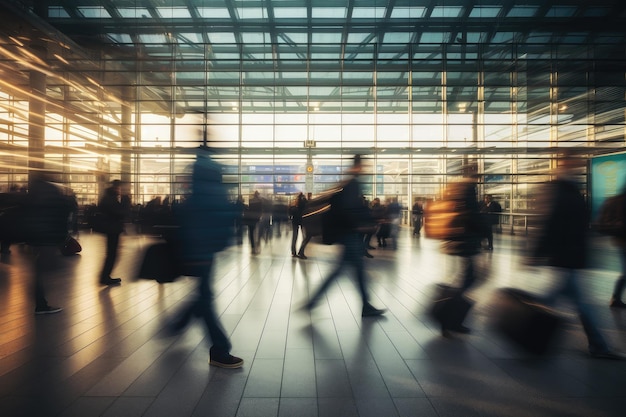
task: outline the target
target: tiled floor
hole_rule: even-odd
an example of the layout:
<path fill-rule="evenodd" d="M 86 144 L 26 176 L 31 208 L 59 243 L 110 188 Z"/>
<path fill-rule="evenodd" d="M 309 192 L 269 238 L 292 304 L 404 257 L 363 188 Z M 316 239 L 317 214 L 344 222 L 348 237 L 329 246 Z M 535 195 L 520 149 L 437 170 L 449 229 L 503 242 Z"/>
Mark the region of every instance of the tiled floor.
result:
<path fill-rule="evenodd" d="M 29 292 L 31 260 L 25 247 L 13 246 L 13 253 L 2 258 L 0 269 L 0 416 L 254 416 L 265 417 L 352 416 L 371 417 L 416 416 L 577 416 L 584 417 L 623 416 L 626 409 L 626 363 L 587 358 L 585 337 L 568 304 L 561 305 L 568 319 L 565 334 L 556 350 L 545 358 L 534 358 L 516 349 L 489 330 L 488 321 L 494 289 L 510 285 L 536 291 L 551 285 L 551 271 L 520 266 L 519 255 L 528 238 L 497 233 L 494 251 L 479 255 L 482 283 L 471 293 L 476 302 L 468 321 L 472 334 L 444 339 L 425 313 L 434 283 L 454 280 L 456 259 L 440 254 L 435 241 L 410 236 L 409 229 L 402 230 L 397 251 L 373 249 L 374 259 L 366 259 L 374 305 L 390 309 L 383 319 L 361 319 L 359 296 L 351 280 L 342 277 L 312 314 L 298 309 L 332 266 L 336 247 L 310 244 L 307 261 L 289 257 L 290 235 L 272 239 L 258 255 L 251 255 L 247 245 L 232 247 L 218 257 L 215 276 L 216 305 L 234 346 L 233 353 L 246 359 L 242 370 L 222 370 L 207 365 L 209 343 L 199 322 L 176 338 L 163 337 L 163 326 L 195 287 L 190 277 L 166 284 L 132 279 L 150 237 L 124 235 L 120 260 L 114 275 L 125 278 L 121 287 L 104 288 L 95 284 L 104 246 L 102 236 L 84 233 L 79 237 L 84 249 L 78 257 L 60 257 L 47 282 L 48 300 L 65 308 L 60 314 L 35 317 Z M 606 306 L 618 268 L 616 250 L 603 238 L 594 239 L 594 267 L 587 271 L 585 282 L 603 330 L 617 349 L 626 350 L 626 311 L 612 311 Z"/>

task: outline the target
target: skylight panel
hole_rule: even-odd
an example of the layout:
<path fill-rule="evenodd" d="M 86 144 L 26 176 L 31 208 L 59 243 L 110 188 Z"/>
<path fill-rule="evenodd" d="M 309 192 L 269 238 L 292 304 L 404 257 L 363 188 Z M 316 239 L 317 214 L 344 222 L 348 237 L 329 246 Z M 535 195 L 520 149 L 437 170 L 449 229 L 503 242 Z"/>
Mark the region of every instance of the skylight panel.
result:
<path fill-rule="evenodd" d="M 236 8 L 239 19 L 260 19 L 267 18 L 267 9 L 258 7 L 248 7 L 244 8 Z"/>
<path fill-rule="evenodd" d="M 139 7 L 141 8 L 118 8 L 117 10 L 122 18 L 147 18 L 151 17 L 150 13 L 147 8 Z"/>
<path fill-rule="evenodd" d="M 83 6 L 76 9 L 86 18 L 111 18 L 111 16 L 107 10 L 103 7 L 99 6 Z"/>
<path fill-rule="evenodd" d="M 211 43 L 220 44 L 232 44 L 236 43 L 235 35 L 231 32 L 210 32 L 208 35 Z"/>
<path fill-rule="evenodd" d="M 538 9 L 538 6 L 513 6 L 507 15 L 507 17 L 534 17 Z"/>
<path fill-rule="evenodd" d="M 319 32 L 312 32 L 312 43 L 317 44 L 336 44 L 341 42 L 342 38 L 342 33 L 334 32 L 329 33 Z"/>
<path fill-rule="evenodd" d="M 436 18 L 454 18 L 459 17 L 463 9 L 462 7 L 458 6 L 437 6 L 433 8 L 431 13 L 431 17 Z"/>
<path fill-rule="evenodd" d="M 203 18 L 224 19 L 230 19 L 231 17 L 228 8 L 218 7 L 198 7 L 197 10 L 198 14 Z"/>
<path fill-rule="evenodd" d="M 312 7 L 312 18 L 335 19 L 342 19 L 346 18 L 347 9 L 344 7 Z"/>
<path fill-rule="evenodd" d="M 546 13 L 546 17 L 555 17 L 560 18 L 571 17 L 576 13 L 577 7 L 575 6 L 554 6 Z"/>
<path fill-rule="evenodd" d="M 604 7 L 590 7 L 585 10 L 584 15 L 586 17 L 604 17 L 608 15 L 609 9 L 610 8 Z"/>
<path fill-rule="evenodd" d="M 310 56 L 312 60 L 339 60 L 340 58 L 340 52 L 311 52 Z"/>
<path fill-rule="evenodd" d="M 132 43 L 132 39 L 129 34 L 123 33 L 118 34 L 114 33 L 110 33 L 106 35 L 114 41 L 120 44 L 130 44 Z"/>
<path fill-rule="evenodd" d="M 501 6 L 475 6 L 471 11 L 468 18 L 492 18 L 497 17 L 501 10 Z"/>
<path fill-rule="evenodd" d="M 512 41 L 514 39 L 515 33 L 513 32 L 499 32 L 495 33 L 491 41 L 491 42 L 496 43 L 503 43 Z"/>
<path fill-rule="evenodd" d="M 193 43 L 193 44 L 197 43 L 201 43 L 204 41 L 201 34 L 197 33 L 193 32 L 195 33 L 180 33 L 179 37 L 186 43 Z"/>
<path fill-rule="evenodd" d="M 448 42 L 450 35 L 448 32 L 424 32 L 421 37 L 420 42 L 425 43 L 443 43 Z"/>
<path fill-rule="evenodd" d="M 584 32 L 571 32 L 573 33 L 568 33 L 561 38 L 561 42 L 569 44 L 583 44 L 586 40 L 588 36 L 588 33 Z"/>
<path fill-rule="evenodd" d="M 386 8 L 382 7 L 354 7 L 352 13 L 352 18 L 360 18 L 379 19 L 384 17 Z"/>
<path fill-rule="evenodd" d="M 308 15 L 307 16 L 307 11 L 306 7 L 274 7 L 273 12 L 274 10 L 274 17 L 277 19 L 287 19 L 292 18 L 306 19 Z"/>
<path fill-rule="evenodd" d="M 306 44 L 308 41 L 308 33 L 295 32 L 293 33 L 283 33 L 281 37 L 280 35 L 278 38 L 279 42 L 289 43 L 302 44 Z"/>
<path fill-rule="evenodd" d="M 264 32 L 246 32 L 241 34 L 242 39 L 243 43 L 260 44 L 267 42 L 269 42 L 270 38 L 269 34 Z"/>
<path fill-rule="evenodd" d="M 364 42 L 371 34 L 369 33 L 348 33 L 347 43 L 352 44 L 360 44 Z"/>
<path fill-rule="evenodd" d="M 393 19 L 420 18 L 423 18 L 426 11 L 426 7 L 394 7 L 390 17 Z"/>
<path fill-rule="evenodd" d="M 164 44 L 169 43 L 169 42 L 166 36 L 162 34 L 142 34 L 138 35 L 139 38 L 142 43 L 151 44 Z"/>
<path fill-rule="evenodd" d="M 191 18 L 191 15 L 187 7 L 158 7 L 157 10 L 158 14 L 163 18 Z"/>
<path fill-rule="evenodd" d="M 53 6 L 48 8 L 48 17 L 51 18 L 68 18 L 70 17 L 66 10 L 62 7 L 57 7 Z"/>
<path fill-rule="evenodd" d="M 413 35 L 413 33 L 409 32 L 388 32 L 384 34 L 383 41 L 385 43 L 398 43 L 402 44 L 410 42 Z"/>
<path fill-rule="evenodd" d="M 240 54 L 238 53 L 215 52 L 214 52 L 213 55 L 214 56 L 216 60 L 237 60 L 241 58 Z"/>

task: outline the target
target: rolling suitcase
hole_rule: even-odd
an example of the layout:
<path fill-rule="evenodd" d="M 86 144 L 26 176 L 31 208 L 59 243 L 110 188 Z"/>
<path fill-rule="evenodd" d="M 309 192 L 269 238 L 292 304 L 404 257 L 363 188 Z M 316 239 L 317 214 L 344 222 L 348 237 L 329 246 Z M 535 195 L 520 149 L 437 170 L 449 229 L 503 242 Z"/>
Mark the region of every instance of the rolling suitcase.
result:
<path fill-rule="evenodd" d="M 160 242 L 150 245 L 146 251 L 139 270 L 138 278 L 149 279 L 153 279 L 160 283 L 172 282 L 181 275 L 181 269 L 177 261 L 175 254 L 171 245 L 165 242 Z"/>
<path fill-rule="evenodd" d="M 495 309 L 492 319 L 492 326 L 495 331 L 527 352 L 537 355 L 541 355 L 548 352 L 558 338 L 564 320 L 557 313 L 540 303 L 534 295 L 519 289 L 505 288 L 498 291 L 495 305 Z"/>
<path fill-rule="evenodd" d="M 473 307 L 473 302 L 463 295 L 458 288 L 452 287 L 445 284 L 437 284 L 435 291 L 435 295 L 430 310 L 430 316 L 441 326 L 442 332 L 449 330 L 453 331 L 463 328 L 463 323 L 469 311 Z"/>

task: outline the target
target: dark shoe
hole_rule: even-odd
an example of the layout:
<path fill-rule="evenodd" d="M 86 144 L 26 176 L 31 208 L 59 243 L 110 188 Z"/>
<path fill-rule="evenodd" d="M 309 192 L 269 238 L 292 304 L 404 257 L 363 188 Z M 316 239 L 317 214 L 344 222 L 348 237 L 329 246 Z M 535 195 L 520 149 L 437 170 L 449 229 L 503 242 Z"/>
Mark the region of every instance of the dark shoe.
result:
<path fill-rule="evenodd" d="M 619 308 L 626 308 L 626 303 L 622 302 L 620 299 L 612 298 L 611 297 L 610 306 L 610 307 Z"/>
<path fill-rule="evenodd" d="M 35 310 L 35 315 L 51 314 L 57 313 L 63 310 L 59 307 L 54 307 L 48 305 L 41 307 L 37 307 Z"/>
<path fill-rule="evenodd" d="M 602 359 L 617 360 L 622 360 L 626 359 L 623 355 L 620 354 L 607 349 L 608 350 L 594 351 L 590 351 L 589 353 L 592 358 Z"/>
<path fill-rule="evenodd" d="M 378 309 L 368 304 L 363 307 L 362 312 L 362 317 L 371 317 L 383 315 L 386 311 L 386 309 Z"/>
<path fill-rule="evenodd" d="M 244 362 L 241 358 L 233 356 L 228 353 L 222 354 L 217 353 L 211 349 L 210 352 L 209 364 L 215 366 L 223 368 L 231 369 L 238 368 L 242 367 Z"/>
<path fill-rule="evenodd" d="M 468 334 L 471 333 L 471 329 L 465 326 L 461 325 L 458 326 L 449 328 L 447 328 L 445 329 L 456 333 L 464 334 Z"/>
<path fill-rule="evenodd" d="M 307 259 L 309 258 L 302 253 L 301 253 L 297 255 L 298 258 L 303 259 Z"/>
<path fill-rule="evenodd" d="M 364 255 L 365 257 L 370 258 L 374 258 L 374 256 L 367 252 L 365 252 Z"/>
<path fill-rule="evenodd" d="M 119 285 L 121 284 L 121 278 L 105 278 L 100 280 L 100 284 L 102 285 L 106 285 L 110 286 Z"/>

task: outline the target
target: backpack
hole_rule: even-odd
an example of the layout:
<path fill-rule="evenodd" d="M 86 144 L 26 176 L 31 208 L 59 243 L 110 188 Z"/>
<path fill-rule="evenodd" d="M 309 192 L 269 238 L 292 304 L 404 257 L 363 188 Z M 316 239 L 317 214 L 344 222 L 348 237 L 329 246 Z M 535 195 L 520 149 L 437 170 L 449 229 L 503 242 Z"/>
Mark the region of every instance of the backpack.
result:
<path fill-rule="evenodd" d="M 447 240 L 453 240 L 465 236 L 465 213 L 458 209 L 456 201 L 448 199 L 443 199 L 430 202 L 426 205 L 424 212 L 424 228 L 425 236 L 429 238 Z"/>
<path fill-rule="evenodd" d="M 599 214 L 596 222 L 594 225 L 594 229 L 603 234 L 615 237 L 626 237 L 626 226 L 624 217 L 626 200 L 626 192 L 618 195 L 610 197 L 605 200 L 600 208 Z"/>

